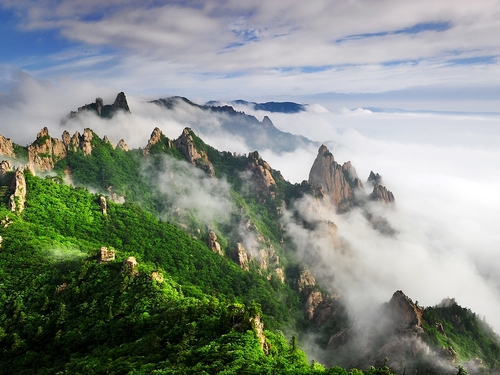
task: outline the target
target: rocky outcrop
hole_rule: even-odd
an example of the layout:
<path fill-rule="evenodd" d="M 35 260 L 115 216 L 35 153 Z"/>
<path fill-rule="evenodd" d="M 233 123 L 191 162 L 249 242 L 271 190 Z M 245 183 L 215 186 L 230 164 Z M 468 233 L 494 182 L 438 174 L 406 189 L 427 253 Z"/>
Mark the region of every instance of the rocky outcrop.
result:
<path fill-rule="evenodd" d="M 35 171 L 45 171 L 53 169 L 56 162 L 61 159 L 67 157 L 67 148 L 63 141 L 56 138 L 52 138 L 49 134 L 48 128 L 44 127 L 37 135 L 36 139 L 28 148 L 28 161 Z"/>
<path fill-rule="evenodd" d="M 11 140 L 1 135 L 0 136 L 0 155 L 11 157 L 15 157 L 16 156 L 14 150 L 13 144 Z"/>
<path fill-rule="evenodd" d="M 10 187 L 13 193 L 10 197 L 8 206 L 11 211 L 16 213 L 20 213 L 24 210 L 26 198 L 26 182 L 24 174 L 24 167 L 18 167 L 15 172 L 15 174 Z"/>
<path fill-rule="evenodd" d="M 215 232 L 211 231 L 210 231 L 208 235 L 208 239 L 207 244 L 210 249 L 214 252 L 220 255 L 224 255 L 221 249 L 221 247 L 219 243 L 217 241 L 217 236 Z"/>
<path fill-rule="evenodd" d="M 248 255 L 244 247 L 241 243 L 237 243 L 235 252 L 234 256 L 235 260 L 242 270 L 247 271 L 249 270 L 249 262 Z"/>
<path fill-rule="evenodd" d="M 122 268 L 122 273 L 125 274 L 130 275 L 134 275 L 138 273 L 138 263 L 135 257 L 131 256 L 129 257 L 123 261 Z"/>
<path fill-rule="evenodd" d="M 87 128 L 86 128 L 80 138 L 80 147 L 82 150 L 84 155 L 90 155 L 92 152 L 92 145 L 93 133 L 91 129 Z"/>
<path fill-rule="evenodd" d="M 248 154 L 247 163 L 247 169 L 251 172 L 250 177 L 250 181 L 252 185 L 253 190 L 256 195 L 262 197 L 268 197 L 272 199 L 276 199 L 276 182 L 273 176 L 271 167 L 267 162 L 262 159 L 257 151 L 255 151 Z"/>
<path fill-rule="evenodd" d="M 307 269 L 300 271 L 299 277 L 297 280 L 297 288 L 299 292 L 301 292 L 307 288 L 316 286 L 316 281 L 314 277 L 308 269 Z"/>
<path fill-rule="evenodd" d="M 371 171 L 367 180 L 368 183 L 372 185 L 377 185 L 375 184 L 383 185 L 382 176 L 379 174 L 372 171 Z"/>
<path fill-rule="evenodd" d="M 423 308 L 418 306 L 411 301 L 403 292 L 399 290 L 394 293 L 392 297 L 387 306 L 388 313 L 392 319 L 393 323 L 398 327 L 411 327 L 415 326 L 420 327 L 422 319 L 423 312 Z"/>
<path fill-rule="evenodd" d="M 215 170 L 207 155 L 205 151 L 201 150 L 197 150 L 193 137 L 192 132 L 190 128 L 185 128 L 180 136 L 174 142 L 174 144 L 179 151 L 184 155 L 188 162 L 203 169 L 210 177 L 215 177 Z"/>
<path fill-rule="evenodd" d="M 107 216 L 107 202 L 105 197 L 104 196 L 100 196 L 99 199 L 99 203 L 101 210 L 102 214 L 105 216 Z"/>
<path fill-rule="evenodd" d="M 105 135 L 102 140 L 103 140 L 103 142 L 109 145 L 114 149 L 116 148 L 116 145 L 112 142 L 111 142 L 107 136 L 108 135 Z"/>
<path fill-rule="evenodd" d="M 120 92 L 117 96 L 112 106 L 112 111 L 115 112 L 119 110 L 122 110 L 130 113 L 130 109 L 125 95 L 124 92 Z"/>
<path fill-rule="evenodd" d="M 94 103 L 86 104 L 78 108 L 78 112 L 72 111 L 66 119 L 62 121 L 63 123 L 69 119 L 77 117 L 79 113 L 92 112 L 98 116 L 104 118 L 112 118 L 117 112 L 121 111 L 125 112 L 130 113 L 130 109 L 125 95 L 122 91 L 117 96 L 113 104 L 109 105 L 104 105 L 102 98 L 97 97 Z"/>
<path fill-rule="evenodd" d="M 124 151 L 129 151 L 130 149 L 129 147 L 124 140 L 125 139 L 120 139 L 117 145 L 116 144 L 116 149 L 120 149 Z"/>
<path fill-rule="evenodd" d="M 372 192 L 369 197 L 371 201 L 379 201 L 387 203 L 394 203 L 395 199 L 393 193 L 390 191 L 384 186 L 377 184 L 375 184 Z"/>
<path fill-rule="evenodd" d="M 5 160 L 0 162 L 0 183 L 7 174 L 9 172 L 13 170 L 12 164 L 9 160 Z"/>
<path fill-rule="evenodd" d="M 158 127 L 155 127 L 150 137 L 146 146 L 143 151 L 143 153 L 145 156 L 150 154 L 151 153 L 151 149 L 152 147 L 160 142 L 162 138 L 163 133 L 162 132 Z"/>
<path fill-rule="evenodd" d="M 331 199 L 334 205 L 339 209 L 344 210 L 351 206 L 354 199 L 353 187 L 359 184 L 357 176 L 353 168 L 350 163 L 346 163 L 342 166 L 336 162 L 333 155 L 326 146 L 322 145 L 318 150 L 318 154 L 311 168 L 308 181 L 313 185 L 321 186 L 325 192 Z M 347 176 L 353 185 L 352 187 L 346 177 Z"/>
<path fill-rule="evenodd" d="M 108 247 L 101 247 L 99 252 L 98 255 L 98 262 L 101 263 L 106 263 L 115 260 L 115 251 L 112 249 L 108 249 Z"/>
<path fill-rule="evenodd" d="M 257 339 L 259 340 L 261 348 L 267 356 L 269 352 L 270 347 L 263 332 L 264 332 L 264 325 L 262 321 L 261 320 L 260 315 L 256 315 L 256 316 L 250 318 L 250 322 Z"/>

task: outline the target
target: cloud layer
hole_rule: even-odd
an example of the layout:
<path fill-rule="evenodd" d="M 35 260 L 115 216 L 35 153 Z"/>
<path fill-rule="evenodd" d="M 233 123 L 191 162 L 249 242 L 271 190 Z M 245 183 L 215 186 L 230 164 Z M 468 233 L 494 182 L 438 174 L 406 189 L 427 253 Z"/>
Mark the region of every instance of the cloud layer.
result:
<path fill-rule="evenodd" d="M 132 1 L 80 1 L 62 2 L 54 0 L 34 1 L 3 0 L 4 13 L 16 15 L 17 33 L 28 33 L 47 43 L 63 40 L 67 43 L 60 50 L 46 54 L 15 56 L 4 61 L 3 79 L 9 81 L 8 66 L 24 69 L 36 76 L 52 79 L 66 74 L 74 78 L 91 77 L 109 86 L 120 84 L 122 90 L 137 94 L 171 92 L 205 100 L 218 98 L 259 100 L 263 97 L 304 97 L 320 93 L 379 93 L 423 87 L 428 90 L 474 87 L 474 91 L 498 88 L 500 43 L 496 37 L 500 32 L 498 20 L 500 5 L 495 1 L 483 1 L 479 4 L 466 1 L 367 1 L 335 2 L 320 0 L 306 3 L 299 1 L 276 2 L 254 1 L 247 3 L 220 0 L 180 2 Z M 426 99 L 423 92 L 418 99 Z"/>

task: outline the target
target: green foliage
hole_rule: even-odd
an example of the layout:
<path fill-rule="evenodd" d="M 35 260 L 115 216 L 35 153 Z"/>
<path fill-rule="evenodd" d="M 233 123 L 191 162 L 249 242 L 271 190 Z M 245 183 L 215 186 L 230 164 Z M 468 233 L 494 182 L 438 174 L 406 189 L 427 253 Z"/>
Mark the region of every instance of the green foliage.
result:
<path fill-rule="evenodd" d="M 488 325 L 469 309 L 464 308 L 455 303 L 448 307 L 430 307 L 425 309 L 423 317 L 424 321 L 423 327 L 427 336 L 427 340 L 437 346 L 452 347 L 461 361 L 466 361 L 473 358 L 481 358 L 486 366 L 492 368 L 500 366 L 500 339 Z M 442 325 L 445 335 L 437 329 L 438 324 Z"/>

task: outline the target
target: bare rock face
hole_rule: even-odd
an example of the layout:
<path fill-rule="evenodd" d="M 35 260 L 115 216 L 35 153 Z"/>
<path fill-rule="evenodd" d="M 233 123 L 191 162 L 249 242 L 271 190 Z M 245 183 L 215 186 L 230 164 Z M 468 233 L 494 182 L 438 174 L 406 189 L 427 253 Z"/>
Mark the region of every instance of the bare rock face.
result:
<path fill-rule="evenodd" d="M 383 185 L 382 176 L 379 174 L 372 171 L 371 171 L 368 178 L 367 182 L 373 185 L 380 184 L 378 185 Z"/>
<path fill-rule="evenodd" d="M 7 172 L 9 172 L 13 170 L 12 164 L 10 161 L 6 160 L 0 162 L 0 181 L 6 176 Z"/>
<path fill-rule="evenodd" d="M 377 201 L 379 201 L 387 203 L 393 203 L 395 200 L 393 193 L 390 191 L 384 186 L 377 184 L 374 187 L 373 191 L 370 195 L 370 200 Z"/>
<path fill-rule="evenodd" d="M 0 155 L 11 157 L 15 157 L 16 156 L 14 150 L 12 141 L 8 138 L 6 138 L 1 135 L 0 136 Z"/>
<path fill-rule="evenodd" d="M 235 253 L 235 259 L 238 264 L 242 270 L 248 271 L 249 269 L 249 261 L 247 253 L 245 249 L 241 243 L 237 243 L 237 245 Z"/>
<path fill-rule="evenodd" d="M 107 214 L 107 202 L 105 197 L 104 196 L 100 196 L 99 199 L 99 204 L 103 215 L 106 216 Z"/>
<path fill-rule="evenodd" d="M 344 167 L 336 162 L 333 155 L 326 146 L 323 145 L 319 148 L 317 157 L 314 162 L 309 175 L 309 184 L 320 186 L 324 189 L 326 195 L 330 197 L 335 206 L 341 209 L 345 209 L 349 207 L 354 197 L 353 189 L 351 187 L 346 177 L 344 172 L 350 173 L 353 169 L 350 163 L 345 165 Z"/>
<path fill-rule="evenodd" d="M 312 290 L 307 296 L 304 306 L 304 312 L 308 320 L 312 320 L 314 318 L 315 312 L 318 307 L 323 301 L 323 296 L 321 292 L 317 290 Z"/>
<path fill-rule="evenodd" d="M 363 184 L 359 178 L 355 169 L 352 165 L 350 161 L 347 161 L 349 162 L 346 162 L 342 165 L 342 169 L 344 173 L 344 175 L 349 181 L 351 186 L 355 189 L 363 189 Z"/>
<path fill-rule="evenodd" d="M 13 212 L 20 213 L 24 210 L 26 198 L 26 183 L 24 173 L 24 167 L 18 167 L 15 172 L 15 174 L 11 184 L 11 190 L 13 190 L 13 194 L 10 196 L 9 203 L 9 209 Z"/>
<path fill-rule="evenodd" d="M 215 232 L 211 231 L 210 231 L 208 235 L 208 246 L 211 250 L 220 255 L 224 255 L 221 249 L 221 247 L 219 243 L 217 241 L 217 236 Z"/>
<path fill-rule="evenodd" d="M 128 146 L 124 140 L 125 139 L 120 139 L 116 147 L 118 149 L 120 149 L 124 151 L 128 151 L 130 150 Z"/>
<path fill-rule="evenodd" d="M 157 127 L 155 127 L 145 148 L 144 149 L 143 154 L 145 155 L 149 155 L 150 153 L 151 148 L 159 142 L 161 141 L 162 131 Z"/>
<path fill-rule="evenodd" d="M 196 149 L 193 138 L 191 134 L 191 129 L 185 128 L 182 133 L 180 137 L 175 140 L 174 143 L 177 148 L 182 154 L 186 157 L 187 161 L 193 165 L 201 167 L 210 177 L 215 177 L 215 170 L 207 155 L 204 151 L 200 151 Z"/>
<path fill-rule="evenodd" d="M 272 199 L 276 199 L 276 195 L 274 189 L 276 186 L 276 182 L 271 172 L 272 170 L 269 164 L 261 158 L 258 152 L 255 151 L 248 154 L 247 163 L 248 168 L 251 172 L 251 180 L 254 190 L 257 195 L 269 197 Z"/>
<path fill-rule="evenodd" d="M 112 106 L 113 110 L 115 111 L 119 110 L 123 110 L 127 112 L 130 112 L 130 108 L 129 108 L 127 100 L 125 95 L 124 92 L 120 92 L 117 96 Z M 101 106 L 102 104 L 102 98 L 101 100 Z"/>
<path fill-rule="evenodd" d="M 109 249 L 106 247 L 101 247 L 100 251 L 98 254 L 98 262 L 101 263 L 106 263 L 115 260 L 115 252 L 113 249 Z"/>
<path fill-rule="evenodd" d="M 37 171 L 45 171 L 53 169 L 55 162 L 67 156 L 67 148 L 63 141 L 56 138 L 52 138 L 49 134 L 47 127 L 44 127 L 37 135 L 36 139 L 28 148 L 28 154 L 29 164 Z"/>
<path fill-rule="evenodd" d="M 109 144 L 114 150 L 116 147 L 116 145 L 112 142 L 111 142 L 107 136 L 106 134 L 103 138 L 103 142 Z"/>
<path fill-rule="evenodd" d="M 396 291 L 393 295 L 391 299 L 388 304 L 388 309 L 389 313 L 393 319 L 394 323 L 398 326 L 403 327 L 411 327 L 415 326 L 420 327 L 423 313 L 423 308 L 418 306 L 411 301 L 402 291 Z"/>
<path fill-rule="evenodd" d="M 275 274 L 277 277 L 281 282 L 283 285 L 285 282 L 285 274 L 283 268 L 279 267 L 275 269 Z"/>
<path fill-rule="evenodd" d="M 93 133 L 91 129 L 87 128 L 86 128 L 80 138 L 80 147 L 82 150 L 84 155 L 90 155 L 92 151 L 92 146 L 91 142 L 93 137 Z"/>
<path fill-rule="evenodd" d="M 301 271 L 299 277 L 297 281 L 297 289 L 301 292 L 305 289 L 309 287 L 313 287 L 316 285 L 316 281 L 314 277 L 308 269 L 304 269 L 306 270 Z"/>
<path fill-rule="evenodd" d="M 68 144 L 68 150 L 75 152 L 78 150 L 80 144 L 80 140 L 81 136 L 79 132 L 77 130 L 74 135 L 71 138 Z"/>
<path fill-rule="evenodd" d="M 252 326 L 254 332 L 256 336 L 260 343 L 260 345 L 263 351 L 264 351 L 266 355 L 269 353 L 269 345 L 263 332 L 264 330 L 264 325 L 260 318 L 260 314 L 250 318 L 250 322 Z"/>

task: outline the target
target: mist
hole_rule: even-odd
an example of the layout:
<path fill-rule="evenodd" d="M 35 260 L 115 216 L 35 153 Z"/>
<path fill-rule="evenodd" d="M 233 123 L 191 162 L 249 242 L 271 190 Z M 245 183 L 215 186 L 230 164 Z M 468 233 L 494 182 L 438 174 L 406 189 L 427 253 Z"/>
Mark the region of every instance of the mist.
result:
<path fill-rule="evenodd" d="M 331 250 L 319 246 L 314 248 L 316 254 L 338 279 L 349 296 L 352 312 L 358 311 L 358 301 L 387 301 L 396 290 L 401 290 L 424 306 L 435 305 L 445 297 L 455 297 L 458 303 L 484 316 L 496 331 L 500 332 L 500 265 L 494 262 L 500 250 L 500 236 L 497 226 L 500 209 L 500 135 L 497 130 L 500 123 L 498 115 L 380 112 L 362 109 L 328 108 L 324 106 L 310 106 L 308 111 L 291 115 L 245 110 L 260 120 L 267 114 L 280 130 L 304 136 L 327 145 L 339 163 L 350 160 L 363 181 L 371 170 L 382 175 L 386 187 L 394 193 L 396 201 L 395 209 L 373 206 L 373 210 L 386 217 L 398 234 L 394 237 L 382 236 L 368 225 L 360 212 L 355 210 L 342 216 L 332 212 L 325 214 L 338 228 L 339 235 L 350 243 L 352 250 L 348 258 L 341 254 L 340 261 L 333 262 L 326 255 Z M 22 73 L 9 92 L 0 95 L 0 133 L 21 145 L 32 142 L 40 129 L 46 125 L 53 137 L 59 137 L 64 129 L 72 132 L 89 127 L 102 137 L 106 134 L 114 143 L 123 138 L 131 148 L 145 147 L 153 128 L 158 127 L 171 139 L 177 138 L 186 126 L 197 126 L 202 140 L 218 149 L 246 153 L 250 151 L 244 140 L 218 130 L 218 120 L 195 108 L 182 107 L 172 112 L 147 102 L 158 97 L 127 97 L 132 114 L 120 113 L 108 121 L 87 114 L 62 126 L 60 120 L 72 110 L 101 96 L 105 104 L 112 103 L 118 91 L 85 82 L 61 81 L 56 84 L 36 80 Z M 306 179 L 317 152 L 317 148 L 304 148 L 288 153 L 276 153 L 271 149 L 259 150 L 260 155 L 292 183 Z M 205 191 L 210 195 L 219 188 L 208 185 Z M 170 187 L 167 173 L 159 182 Z M 203 211 L 218 212 L 211 207 L 205 207 Z M 322 233 L 308 234 L 314 238 Z"/>

